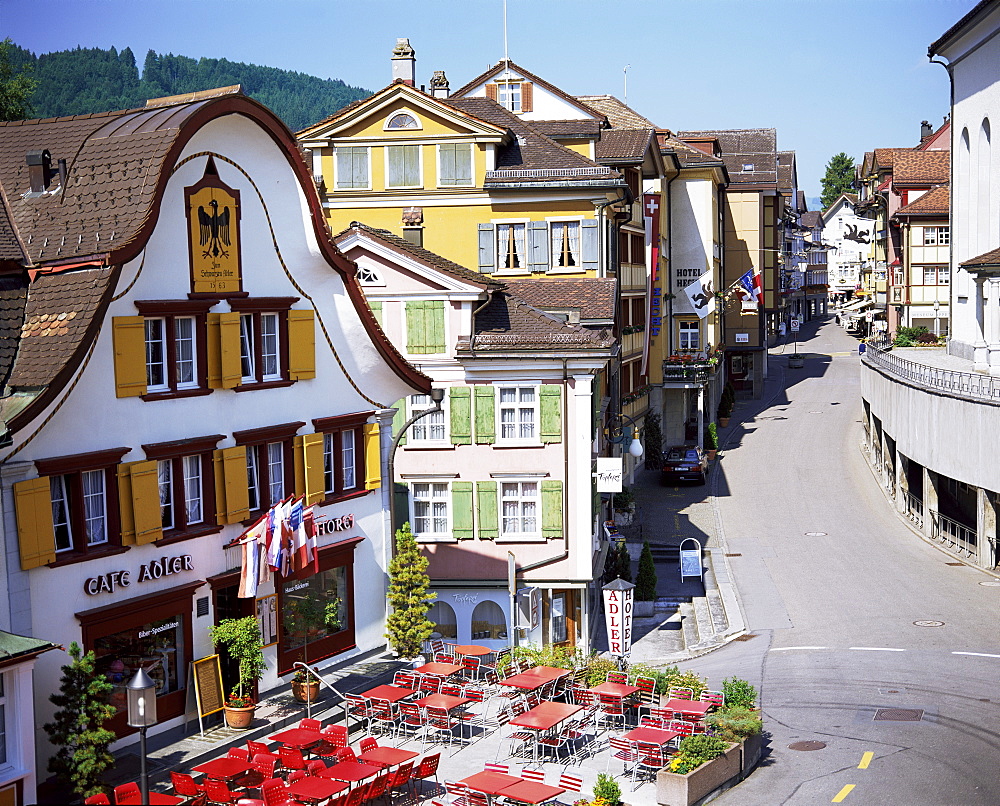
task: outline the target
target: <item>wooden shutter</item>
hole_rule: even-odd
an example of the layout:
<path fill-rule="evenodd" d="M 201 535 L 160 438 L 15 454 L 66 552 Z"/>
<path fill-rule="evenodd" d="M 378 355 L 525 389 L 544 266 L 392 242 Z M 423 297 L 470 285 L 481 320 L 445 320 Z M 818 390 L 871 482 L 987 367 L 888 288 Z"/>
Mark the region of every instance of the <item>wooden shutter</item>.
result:
<path fill-rule="evenodd" d="M 497 99 L 497 83 L 487 83 L 485 86 L 486 97 L 491 100 L 496 101 Z"/>
<path fill-rule="evenodd" d="M 380 440 L 380 431 L 378 423 L 364 424 L 365 489 L 370 490 L 377 489 L 381 484 L 381 463 Z"/>
<path fill-rule="evenodd" d="M 305 506 L 321 502 L 325 497 L 324 468 L 324 434 L 319 433 L 294 436 L 294 460 L 295 492 L 296 496 L 305 496 Z"/>
<path fill-rule="evenodd" d="M 394 522 L 393 526 L 394 532 L 402 529 L 403 525 L 409 521 L 409 486 L 405 483 L 395 482 L 393 486 L 394 504 Z M 393 537 L 393 545 L 395 545 L 395 537 Z"/>
<path fill-rule="evenodd" d="M 451 484 L 452 526 L 453 537 L 457 539 L 470 539 L 474 537 L 473 526 L 473 483 L 456 481 Z"/>
<path fill-rule="evenodd" d="M 561 401 L 562 387 L 557 385 L 541 385 L 540 390 L 540 434 L 542 443 L 557 443 L 562 441 L 562 424 Z"/>
<path fill-rule="evenodd" d="M 549 251 L 548 247 L 549 241 L 549 227 L 547 222 L 543 221 L 530 222 L 529 229 L 529 243 L 528 241 L 530 270 L 534 272 L 546 272 L 550 268 Z"/>
<path fill-rule="evenodd" d="M 599 264 L 599 254 L 598 221 L 593 219 L 584 219 L 581 223 L 581 239 L 582 265 L 583 269 L 587 271 L 597 271 Z"/>
<path fill-rule="evenodd" d="M 547 539 L 563 537 L 563 511 L 562 480 L 543 479 L 541 483 L 542 535 Z"/>
<path fill-rule="evenodd" d="M 315 333 L 314 311 L 310 309 L 294 309 L 288 311 L 287 315 L 289 376 L 289 380 L 303 380 L 316 378 Z"/>
<path fill-rule="evenodd" d="M 148 460 L 128 463 L 131 486 L 131 499 L 136 545 L 144 545 L 162 538 L 162 518 L 160 508 L 158 470 L 158 461 Z M 181 502 L 175 502 L 176 506 Z"/>
<path fill-rule="evenodd" d="M 484 224 L 480 223 L 478 226 L 478 250 L 479 272 L 486 274 L 492 274 L 496 269 L 495 228 L 494 224 Z"/>
<path fill-rule="evenodd" d="M 471 391 L 469 387 L 459 386 L 452 386 L 449 391 L 450 429 L 450 439 L 452 444 L 471 444 Z"/>
<path fill-rule="evenodd" d="M 383 302 L 379 299 L 374 301 L 369 301 L 369 305 L 378 324 L 384 329 L 383 314 Z"/>
<path fill-rule="evenodd" d="M 246 454 L 246 448 L 242 445 L 214 451 L 213 456 L 216 496 L 216 519 L 219 524 L 238 523 L 249 518 L 249 497 Z"/>
<path fill-rule="evenodd" d="M 491 444 L 495 442 L 495 389 L 491 386 L 474 386 L 475 408 L 475 420 L 476 444 Z"/>
<path fill-rule="evenodd" d="M 13 486 L 19 543 L 21 569 L 28 570 L 45 565 L 56 559 L 50 482 L 47 475 L 33 479 L 17 482 Z"/>
<path fill-rule="evenodd" d="M 402 428 L 406 421 L 407 402 L 407 398 L 402 398 L 394 404 L 396 411 L 393 418 L 392 425 L 392 433 L 394 438 L 400 434 Z M 399 440 L 398 445 L 401 446 L 406 444 L 406 435 L 404 432 Z"/>
<path fill-rule="evenodd" d="M 147 392 L 147 375 L 145 353 L 145 318 L 141 316 L 112 317 L 112 326 L 116 397 L 120 398 L 143 395 Z"/>
<path fill-rule="evenodd" d="M 493 481 L 479 481 L 477 485 L 477 503 L 478 535 L 479 539 L 495 540 L 498 536 L 498 512 L 497 483 Z"/>
<path fill-rule="evenodd" d="M 424 301 L 406 301 L 405 306 L 406 332 L 406 349 L 408 354 L 422 354 L 428 352 L 425 348 L 426 340 L 426 324 L 424 314 Z"/>
<path fill-rule="evenodd" d="M 234 388 L 242 382 L 242 369 L 240 351 L 240 315 L 237 311 L 224 313 L 209 313 L 207 317 L 207 365 L 208 387 L 213 388 Z"/>
<path fill-rule="evenodd" d="M 427 339 L 427 353 L 445 353 L 445 309 L 443 300 L 432 300 L 424 302 Z"/>
<path fill-rule="evenodd" d="M 525 81 L 521 83 L 521 112 L 529 112 L 533 111 L 533 85 L 529 82 Z"/>
<path fill-rule="evenodd" d="M 118 466 L 117 471 L 118 494 L 119 500 L 119 515 L 121 542 L 122 546 L 136 545 L 135 532 L 134 509 L 132 497 L 132 487 L 130 469 L 130 463 L 123 463 Z"/>

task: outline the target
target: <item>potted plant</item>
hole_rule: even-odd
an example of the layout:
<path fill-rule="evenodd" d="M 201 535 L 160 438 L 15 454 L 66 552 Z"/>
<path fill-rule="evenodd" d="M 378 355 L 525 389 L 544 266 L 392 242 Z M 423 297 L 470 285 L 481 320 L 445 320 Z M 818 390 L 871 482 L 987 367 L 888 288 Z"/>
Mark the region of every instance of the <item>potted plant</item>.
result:
<path fill-rule="evenodd" d="M 386 636 L 392 649 L 400 658 L 415 659 L 420 656 L 424 642 L 428 640 L 436 626 L 425 616 L 436 594 L 428 591 L 430 581 L 427 572 L 429 560 L 421 553 L 407 521 L 396 533 L 396 552 L 389 565 L 389 581 L 388 600 L 393 609 L 386 622 Z"/>
<path fill-rule="evenodd" d="M 634 614 L 637 618 L 645 618 L 652 617 L 655 613 L 655 607 L 657 579 L 654 561 L 648 540 L 643 543 L 636 579 Z"/>
<path fill-rule="evenodd" d="M 705 451 L 709 460 L 713 460 L 716 458 L 718 445 L 717 427 L 716 423 L 709 423 L 705 429 L 704 440 Z"/>
<path fill-rule="evenodd" d="M 246 729 L 252 723 L 255 707 L 252 690 L 263 675 L 266 668 L 259 624 L 255 616 L 247 616 L 239 619 L 221 619 L 218 625 L 209 627 L 210 637 L 216 647 L 222 646 L 238 665 L 238 683 L 225 702 L 224 709 L 227 723 L 231 728 Z"/>
<path fill-rule="evenodd" d="M 720 400 L 717 409 L 717 415 L 719 423 L 722 427 L 728 427 L 733 405 L 732 399 L 726 393 L 725 387 L 723 393 L 720 397 Z"/>
<path fill-rule="evenodd" d="M 313 702 L 318 698 L 320 686 L 319 678 L 306 669 L 299 667 L 296 669 L 291 682 L 291 689 L 295 700 L 299 702 Z"/>
<path fill-rule="evenodd" d="M 789 368 L 804 368 L 804 356 L 796 352 L 790 355 L 788 360 L 788 364 Z"/>

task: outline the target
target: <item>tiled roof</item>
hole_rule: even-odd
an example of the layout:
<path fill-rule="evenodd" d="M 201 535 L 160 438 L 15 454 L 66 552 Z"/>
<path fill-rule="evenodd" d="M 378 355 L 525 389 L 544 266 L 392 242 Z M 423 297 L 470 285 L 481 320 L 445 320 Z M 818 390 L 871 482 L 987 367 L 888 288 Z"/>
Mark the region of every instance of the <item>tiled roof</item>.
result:
<path fill-rule="evenodd" d="M 912 149 L 906 148 L 880 148 L 874 150 L 872 169 L 893 169 L 898 155 L 912 153 Z"/>
<path fill-rule="evenodd" d="M 74 356 L 100 307 L 114 272 L 110 267 L 89 267 L 55 274 L 38 276 L 31 286 L 20 334 L 20 345 L 15 365 L 9 381 L 13 388 L 33 388 L 46 386 L 62 371 Z"/>
<path fill-rule="evenodd" d="M 932 44 L 928 47 L 928 57 L 938 54 L 943 47 L 964 28 L 968 25 L 978 16 L 983 13 L 993 5 L 996 0 L 982 0 Z"/>
<path fill-rule="evenodd" d="M 615 129 L 605 130 L 596 145 L 595 152 L 597 161 L 604 163 L 610 162 L 628 164 L 641 163 L 655 136 L 654 128 L 633 130 L 621 129 Z"/>
<path fill-rule="evenodd" d="M 548 349 L 556 352 L 568 349 L 595 348 L 607 349 L 615 343 L 610 331 L 594 332 L 583 327 L 566 323 L 536 308 L 507 292 L 495 292 L 489 304 L 475 316 L 473 340 L 471 346 L 476 352 L 514 350 L 529 348 L 533 350 Z"/>
<path fill-rule="evenodd" d="M 946 216 L 950 215 L 949 196 L 949 187 L 945 185 L 934 188 L 925 193 L 913 202 L 896 211 L 895 216 L 908 216 L 912 215 L 923 216 L 931 215 L 936 216 Z"/>
<path fill-rule="evenodd" d="M 556 86 L 509 60 L 502 60 L 493 67 L 473 79 L 450 95 L 452 99 L 460 98 L 475 87 L 497 76 L 508 67 L 536 85 L 543 87 L 551 93 L 572 105 L 580 109 L 582 114 L 588 115 L 593 113 L 588 107 Z"/>
<path fill-rule="evenodd" d="M 972 269 L 979 267 L 983 268 L 1000 266 L 1000 248 L 985 253 L 976 257 L 970 259 L 959 264 L 960 266 Z"/>
<path fill-rule="evenodd" d="M 895 160 L 893 168 L 893 184 L 897 186 L 904 186 L 937 184 L 949 181 L 950 171 L 950 151 L 933 150 L 931 151 L 912 151 L 898 152 L 895 156 Z"/>
<path fill-rule="evenodd" d="M 697 165 L 708 165 L 725 166 L 724 160 L 707 153 L 679 139 L 668 134 L 659 134 L 661 149 L 674 151 L 682 165 L 686 167 Z"/>
<path fill-rule="evenodd" d="M 777 169 L 778 183 L 780 187 L 790 189 L 794 187 L 797 183 L 795 156 L 795 151 L 783 151 L 777 153 Z"/>
<path fill-rule="evenodd" d="M 544 310 L 579 310 L 581 322 L 591 321 L 606 322 L 613 321 L 615 313 L 616 279 L 612 278 L 574 278 L 558 279 L 539 278 L 533 279 L 507 280 L 507 287 L 511 293 L 535 307 Z"/>
<path fill-rule="evenodd" d="M 354 231 L 363 232 L 396 250 L 409 256 L 427 267 L 442 271 L 466 282 L 470 282 L 484 288 L 502 288 L 504 284 L 487 275 L 466 268 L 422 247 L 416 245 L 384 229 L 377 229 L 359 222 L 352 222 L 352 226 L 333 237 L 339 247 L 349 234 Z"/>
<path fill-rule="evenodd" d="M 679 139 L 704 137 L 714 137 L 719 141 L 722 149 L 722 156 L 730 175 L 730 187 L 745 184 L 774 184 L 778 183 L 777 166 L 776 129 L 765 129 L 712 130 L 702 131 L 684 131 L 675 133 Z M 744 166 L 753 166 L 745 171 Z"/>
<path fill-rule="evenodd" d="M 541 133 L 553 138 L 596 138 L 600 136 L 602 128 L 601 122 L 596 120 L 532 120 L 531 125 Z"/>
<path fill-rule="evenodd" d="M 605 116 L 613 128 L 634 129 L 658 128 L 655 124 L 639 114 L 615 97 L 611 95 L 594 95 L 592 96 L 577 96 L 577 100 L 589 107 L 599 114 Z"/>
<path fill-rule="evenodd" d="M 25 259 L 25 253 L 14 225 L 3 188 L 0 182 L 0 262 L 10 261 L 22 266 Z"/>
<path fill-rule="evenodd" d="M 25 273 L 0 277 L 0 389 L 6 383 L 15 361 L 25 315 L 25 305 L 27 297 L 27 278 Z"/>
<path fill-rule="evenodd" d="M 822 213 L 816 211 L 808 211 L 801 214 L 799 219 L 802 226 L 812 229 L 812 228 L 823 225 Z"/>

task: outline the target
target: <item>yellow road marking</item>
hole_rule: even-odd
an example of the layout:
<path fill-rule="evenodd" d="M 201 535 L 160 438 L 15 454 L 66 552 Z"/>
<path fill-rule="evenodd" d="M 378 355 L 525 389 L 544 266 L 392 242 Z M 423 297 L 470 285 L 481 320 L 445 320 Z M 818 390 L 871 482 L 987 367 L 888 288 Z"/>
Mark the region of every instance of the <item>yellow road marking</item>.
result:
<path fill-rule="evenodd" d="M 861 761 L 858 766 L 859 769 L 867 769 L 870 763 L 874 757 L 874 753 L 870 751 L 864 753 Z"/>
<path fill-rule="evenodd" d="M 835 796 L 831 802 L 835 803 L 839 803 L 843 801 L 846 797 L 856 786 L 852 784 L 844 786 L 840 792 Z"/>

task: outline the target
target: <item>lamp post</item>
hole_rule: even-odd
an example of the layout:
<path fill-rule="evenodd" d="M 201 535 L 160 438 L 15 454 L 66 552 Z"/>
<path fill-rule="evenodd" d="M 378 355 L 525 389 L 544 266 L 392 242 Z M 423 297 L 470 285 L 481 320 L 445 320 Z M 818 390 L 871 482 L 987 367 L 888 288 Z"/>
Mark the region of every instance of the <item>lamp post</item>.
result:
<path fill-rule="evenodd" d="M 620 412 L 612 415 L 611 421 L 605 430 L 605 434 L 607 441 L 613 444 L 624 445 L 629 439 L 629 432 L 624 422 L 626 420 L 631 428 L 631 440 L 627 449 L 630 455 L 637 459 L 643 456 L 643 447 L 639 438 L 639 428 L 634 419 Z M 612 519 L 614 516 L 614 494 L 612 491 L 610 502 Z"/>
<path fill-rule="evenodd" d="M 939 318 L 940 304 L 939 300 L 935 299 L 933 304 L 934 314 L 935 330 L 934 328 L 935 337 L 940 340 L 940 322 Z"/>
<path fill-rule="evenodd" d="M 156 704 L 156 685 L 141 666 L 127 685 L 127 722 L 129 726 L 138 728 L 140 736 L 140 786 L 141 800 L 143 804 L 149 803 L 149 794 L 146 747 L 146 729 L 157 723 Z"/>

